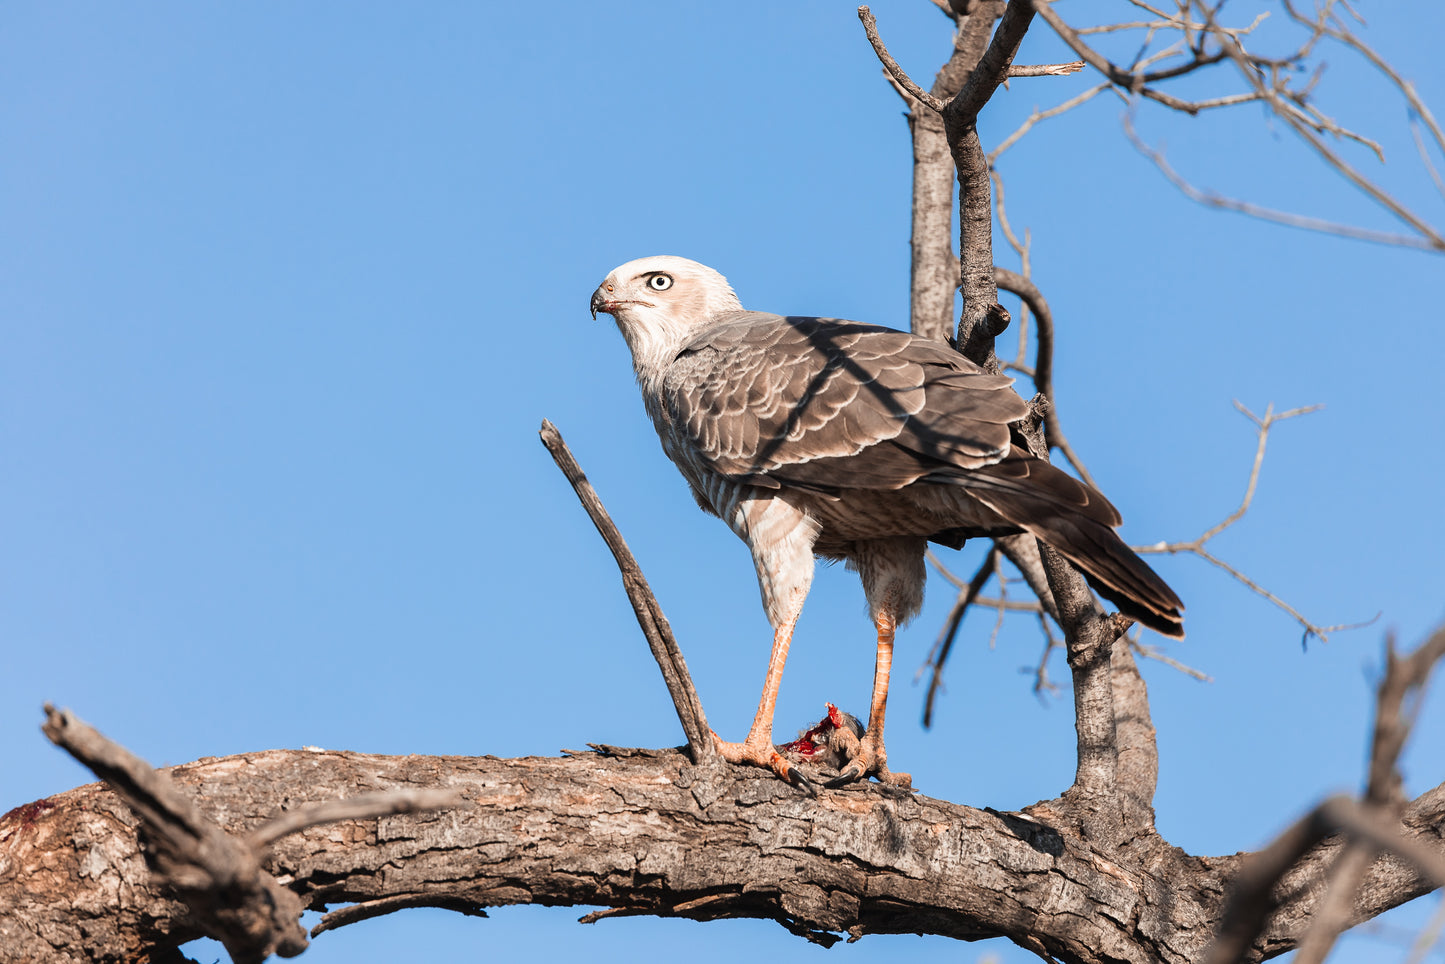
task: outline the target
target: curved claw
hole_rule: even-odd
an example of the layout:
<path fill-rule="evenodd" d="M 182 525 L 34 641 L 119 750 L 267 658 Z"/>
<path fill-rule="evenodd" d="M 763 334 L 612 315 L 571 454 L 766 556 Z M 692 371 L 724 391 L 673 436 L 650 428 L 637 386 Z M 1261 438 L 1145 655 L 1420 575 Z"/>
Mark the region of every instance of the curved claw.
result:
<path fill-rule="evenodd" d="M 829 789 L 836 789 L 856 781 L 864 776 L 866 772 L 864 765 L 859 760 L 855 759 L 836 777 L 825 782 L 823 786 Z"/>
<path fill-rule="evenodd" d="M 809 797 L 817 798 L 817 788 L 811 781 L 807 779 L 797 767 L 788 766 L 785 777 L 788 783 L 806 793 Z"/>
<path fill-rule="evenodd" d="M 797 768 L 792 766 L 771 744 L 754 742 L 734 743 L 723 740 L 713 731 L 714 743 L 720 755 L 730 763 L 756 766 L 769 769 L 786 782 L 811 797 L 817 797 L 817 788 Z"/>

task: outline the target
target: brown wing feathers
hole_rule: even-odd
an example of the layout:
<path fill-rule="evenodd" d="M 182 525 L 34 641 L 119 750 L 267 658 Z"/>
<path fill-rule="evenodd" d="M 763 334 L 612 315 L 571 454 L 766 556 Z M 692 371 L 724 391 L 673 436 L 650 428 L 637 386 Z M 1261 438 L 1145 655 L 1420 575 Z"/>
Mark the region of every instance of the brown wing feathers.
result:
<path fill-rule="evenodd" d="M 893 330 L 845 322 L 742 312 L 707 330 L 678 356 L 667 373 L 663 392 L 674 423 L 713 471 L 767 489 L 794 486 L 825 494 L 846 489 L 899 489 L 916 483 L 959 486 L 1008 521 L 1053 546 L 1084 572 L 1093 586 L 1123 612 L 1166 635 L 1182 636 L 1179 598 L 1114 533 L 1120 515 L 1099 492 L 1010 443 L 1010 425 L 1028 411 L 1007 377 L 987 374 L 946 346 Z"/>
<path fill-rule="evenodd" d="M 999 463 L 956 475 L 948 480 L 967 489 L 971 495 L 1059 552 L 1082 571 L 1094 589 L 1129 616 L 1165 635 L 1182 638 L 1182 601 L 1119 537 L 1113 529 L 1122 521 L 1114 508 L 1100 493 L 1049 464 L 1026 454 L 1013 454 Z"/>

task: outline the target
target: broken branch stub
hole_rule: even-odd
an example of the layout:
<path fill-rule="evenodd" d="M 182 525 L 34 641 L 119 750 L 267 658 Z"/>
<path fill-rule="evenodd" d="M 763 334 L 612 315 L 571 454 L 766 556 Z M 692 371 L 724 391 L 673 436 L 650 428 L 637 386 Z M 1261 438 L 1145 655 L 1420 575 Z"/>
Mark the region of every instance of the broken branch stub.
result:
<path fill-rule="evenodd" d="M 309 942 L 299 920 L 305 905 L 302 900 L 263 868 L 270 845 L 282 837 L 318 824 L 458 806 L 464 801 L 452 790 L 403 790 L 324 802 L 285 812 L 247 833 L 231 835 L 205 816 L 169 777 L 68 712 L 46 703 L 44 734 L 103 780 L 137 816 L 146 846 L 146 865 L 185 903 L 204 932 L 224 945 L 235 964 L 259 964 L 272 954 L 292 958 L 305 950 Z"/>

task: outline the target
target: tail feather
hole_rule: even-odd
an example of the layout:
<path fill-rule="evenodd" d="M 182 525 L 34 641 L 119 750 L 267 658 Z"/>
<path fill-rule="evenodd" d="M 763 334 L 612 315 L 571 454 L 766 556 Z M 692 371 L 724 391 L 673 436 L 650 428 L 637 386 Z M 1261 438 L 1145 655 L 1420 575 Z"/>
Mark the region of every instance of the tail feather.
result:
<path fill-rule="evenodd" d="M 1018 454 L 994 465 L 964 473 L 948 481 L 963 485 L 970 494 L 1009 521 L 1057 550 L 1083 573 L 1092 587 L 1126 615 L 1164 635 L 1182 639 L 1182 602 L 1169 586 L 1121 540 L 1112 527 L 1120 523 L 1117 511 L 1095 490 L 1044 461 Z"/>

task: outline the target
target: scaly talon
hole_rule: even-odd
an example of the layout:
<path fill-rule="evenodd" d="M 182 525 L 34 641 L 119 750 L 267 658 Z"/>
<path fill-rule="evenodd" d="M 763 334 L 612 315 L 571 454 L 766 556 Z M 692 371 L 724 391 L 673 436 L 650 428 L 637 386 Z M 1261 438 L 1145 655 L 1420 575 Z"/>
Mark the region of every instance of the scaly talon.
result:
<path fill-rule="evenodd" d="M 816 798 L 817 790 L 813 783 L 804 776 L 800 769 L 793 767 L 778 754 L 774 753 L 772 757 L 772 769 L 790 784 L 796 788 L 800 789 L 810 797 Z"/>
<path fill-rule="evenodd" d="M 713 731 L 714 743 L 720 755 L 731 764 L 751 765 L 769 769 L 786 782 L 810 796 L 816 796 L 816 788 L 800 771 L 790 765 L 767 740 L 756 741 L 751 737 L 743 743 L 735 743 L 723 740 Z"/>
<path fill-rule="evenodd" d="M 881 745 L 881 741 L 874 739 L 871 734 L 866 733 L 862 739 L 854 742 L 850 748 L 851 758 L 846 766 L 838 776 L 824 783 L 825 788 L 835 789 L 873 775 L 879 782 L 905 788 L 911 788 L 911 776 L 906 773 L 894 773 L 887 768 L 886 752 Z"/>
<path fill-rule="evenodd" d="M 836 777 L 825 782 L 824 787 L 830 789 L 836 789 L 853 782 L 865 776 L 866 769 L 855 759 Z"/>

